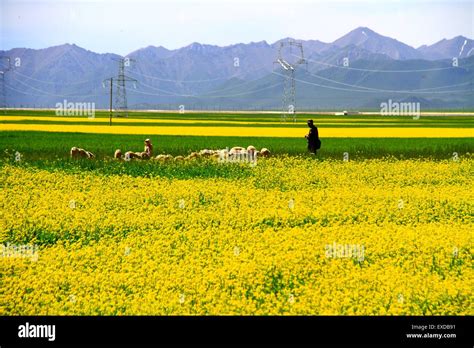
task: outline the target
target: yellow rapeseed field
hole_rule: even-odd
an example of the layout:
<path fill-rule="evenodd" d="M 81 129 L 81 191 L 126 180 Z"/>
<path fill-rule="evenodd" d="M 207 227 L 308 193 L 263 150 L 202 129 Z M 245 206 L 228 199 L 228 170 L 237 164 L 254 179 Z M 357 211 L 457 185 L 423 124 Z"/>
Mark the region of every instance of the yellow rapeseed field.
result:
<path fill-rule="evenodd" d="M 144 123 L 151 124 L 155 123 L 158 125 L 164 123 L 191 124 L 201 124 L 206 123 L 221 124 L 263 125 L 281 125 L 283 122 L 274 122 L 226 120 L 219 119 L 217 120 L 211 119 L 207 120 L 195 119 L 179 119 L 167 117 L 165 115 L 159 118 L 135 118 L 131 117 L 123 118 L 113 118 L 113 123 L 118 124 L 125 123 L 129 124 L 138 123 Z M 0 121 L 6 122 L 31 121 L 60 122 L 68 122 L 73 123 L 78 122 L 87 122 L 93 124 L 103 122 L 108 122 L 110 118 L 102 117 L 66 116 L 31 116 L 27 115 L 23 116 L 0 116 Z M 387 119 L 379 118 L 375 121 L 374 119 L 360 118 L 355 119 L 337 117 L 335 118 L 316 119 L 318 124 L 331 124 L 354 125 L 355 121 L 358 124 L 379 125 L 383 125 L 387 123 L 406 123 L 407 119 Z M 292 124 L 289 120 L 288 124 Z"/>
<path fill-rule="evenodd" d="M 91 125 L 57 124 L 0 124 L 0 131 L 27 131 L 89 133 L 108 134 L 133 134 L 166 135 L 209 136 L 226 136 L 233 133 L 235 136 L 250 137 L 275 137 L 298 138 L 302 138 L 302 129 L 294 127 L 254 127 L 232 126 L 215 127 L 197 126 L 157 126 L 97 125 L 95 126 L 92 121 Z M 474 137 L 474 130 L 471 128 L 443 128 L 427 127 L 420 128 L 398 127 L 389 127 L 383 128 L 374 126 L 372 127 L 360 127 L 320 128 L 320 135 L 325 137 L 334 138 L 443 138 L 469 138 Z"/>
<path fill-rule="evenodd" d="M 205 314 L 402 315 L 473 315 L 473 223 L 472 158 L 455 161 L 393 160 L 367 160 L 358 162 L 326 161 L 281 157 L 259 161 L 248 178 L 240 180 L 221 178 L 180 180 L 174 179 L 100 175 L 96 173 L 75 174 L 11 165 L 1 166 L 0 218 L 0 242 L 4 244 L 0 265 L 0 315 L 60 315 Z M 5 249 L 15 245 L 37 245 L 36 257 L 20 257 L 19 252 L 6 256 Z"/>

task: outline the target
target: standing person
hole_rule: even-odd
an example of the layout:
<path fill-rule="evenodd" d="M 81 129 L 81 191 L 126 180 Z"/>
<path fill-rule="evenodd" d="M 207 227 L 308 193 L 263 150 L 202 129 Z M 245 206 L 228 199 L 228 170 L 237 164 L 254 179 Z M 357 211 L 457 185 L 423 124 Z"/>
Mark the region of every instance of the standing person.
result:
<path fill-rule="evenodd" d="M 321 142 L 319 138 L 318 128 L 315 126 L 312 119 L 311 119 L 307 121 L 307 124 L 310 129 L 309 133 L 305 136 L 308 142 L 308 149 L 311 154 L 316 154 L 316 152 L 321 146 Z"/>

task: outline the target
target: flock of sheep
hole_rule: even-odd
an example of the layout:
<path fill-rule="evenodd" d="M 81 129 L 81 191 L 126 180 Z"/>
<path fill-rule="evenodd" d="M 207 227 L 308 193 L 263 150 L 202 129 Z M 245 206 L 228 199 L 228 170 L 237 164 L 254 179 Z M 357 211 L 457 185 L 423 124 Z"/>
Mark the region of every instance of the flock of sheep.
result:
<path fill-rule="evenodd" d="M 216 150 L 204 149 L 198 152 L 193 152 L 189 155 L 185 157 L 183 156 L 176 156 L 161 154 L 155 157 L 151 156 L 148 151 L 140 152 L 127 151 L 123 157 L 120 149 L 116 150 L 113 158 L 121 160 L 123 159 L 127 161 L 129 160 L 136 159 L 142 160 L 149 159 L 160 161 L 188 161 L 200 158 L 213 158 L 220 161 L 227 161 L 231 162 L 238 161 L 256 161 L 257 157 L 270 157 L 270 152 L 267 148 L 263 148 L 259 151 L 253 146 L 251 145 L 246 148 L 242 147 L 234 147 L 229 150 L 229 149 Z M 72 147 L 70 153 L 71 158 L 95 158 L 95 155 L 89 151 L 80 148 Z"/>
<path fill-rule="evenodd" d="M 176 156 L 160 154 L 152 159 L 160 161 L 167 161 L 171 160 L 178 161 L 188 161 L 200 158 L 213 158 L 217 160 L 224 161 L 255 161 L 258 156 L 263 157 L 267 157 L 270 155 L 270 151 L 266 148 L 262 148 L 259 152 L 255 147 L 250 145 L 246 148 L 240 147 L 234 147 L 229 150 L 229 149 L 216 150 L 204 149 L 198 152 L 193 152 L 189 155 L 185 157 L 183 156 Z"/>

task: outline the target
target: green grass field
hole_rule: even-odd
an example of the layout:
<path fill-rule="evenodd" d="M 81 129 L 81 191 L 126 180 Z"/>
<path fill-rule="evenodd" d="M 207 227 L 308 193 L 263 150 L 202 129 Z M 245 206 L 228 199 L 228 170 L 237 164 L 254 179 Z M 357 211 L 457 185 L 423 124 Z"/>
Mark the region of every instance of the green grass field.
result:
<path fill-rule="evenodd" d="M 450 158 L 455 151 L 459 154 L 472 153 L 474 149 L 474 143 L 472 139 L 466 138 L 392 138 L 388 139 L 382 138 L 365 139 L 353 138 L 329 138 L 322 139 L 323 145 L 317 157 L 321 159 L 331 158 L 336 159 L 342 158 L 344 152 L 348 152 L 353 159 L 377 158 L 386 157 L 409 158 L 431 157 L 441 159 Z M 68 158 L 70 147 L 75 146 L 86 148 L 96 154 L 98 158 L 111 157 L 117 148 L 137 151 L 141 150 L 144 138 L 140 135 L 90 134 L 81 133 L 17 132 L 3 132 L 0 141 L 0 152 L 7 149 L 19 151 L 31 160 L 40 159 L 47 159 Z M 163 136 L 156 136 L 153 140 L 156 155 L 162 153 L 177 155 L 186 155 L 193 151 L 207 148 L 211 149 L 253 145 L 258 148 L 267 147 L 276 155 L 307 155 L 305 139 L 285 138 L 262 138 L 230 136 L 226 137 L 190 136 Z"/>
<path fill-rule="evenodd" d="M 245 176 L 246 168 L 234 169 L 224 169 L 211 163 L 196 163 L 159 165 L 155 163 L 129 163 L 125 166 L 111 161 L 101 161 L 101 159 L 110 159 L 116 149 L 141 151 L 146 135 L 132 134 L 63 133 L 57 132 L 23 131 L 2 131 L 0 139 L 0 159 L 2 163 L 11 163 L 15 161 L 14 154 L 17 150 L 22 156 L 22 165 L 30 165 L 42 168 L 69 170 L 95 170 L 107 173 L 127 173 L 133 175 L 156 175 L 174 177 Z M 304 136 L 306 129 L 305 120 L 312 117 L 322 130 L 327 126 L 336 127 L 338 123 L 344 123 L 344 127 L 357 127 L 371 125 L 382 128 L 393 127 L 439 127 L 441 133 L 444 128 L 474 128 L 474 117 L 421 117 L 418 121 L 411 118 L 361 115 L 353 116 L 307 115 L 298 115 L 298 122 L 289 126 L 301 128 L 301 138 L 269 137 L 241 137 L 236 134 L 225 136 L 190 136 L 156 135 L 152 137 L 156 154 L 187 155 L 192 152 L 204 149 L 220 149 L 228 147 L 253 145 L 259 148 L 268 147 L 275 156 L 301 156 L 308 157 Z M 322 147 L 314 160 L 342 160 L 345 152 L 349 154 L 350 160 L 358 160 L 382 158 L 401 159 L 413 158 L 442 160 L 452 158 L 455 152 L 460 157 L 474 153 L 474 138 L 322 138 Z M 167 120 L 159 127 L 165 127 L 169 125 L 183 127 L 192 126 L 194 121 L 206 121 L 198 126 L 220 127 L 222 121 L 231 122 L 252 122 L 244 127 L 261 127 L 253 122 L 273 123 L 270 127 L 280 127 L 280 114 L 275 114 L 165 113 L 132 112 L 129 119 L 113 120 L 129 127 L 139 126 L 157 126 L 149 120 Z M 85 117 L 78 117 L 68 122 L 45 120 L 32 120 L 14 121 L 4 117 L 0 122 L 0 130 L 2 124 L 14 123 L 31 124 L 84 124 L 88 122 Z M 70 161 L 68 152 L 72 146 L 82 147 L 96 154 L 97 159 L 92 161 Z M 3 116 L 27 116 L 39 118 L 55 116 L 53 111 L 12 110 Z M 98 111 L 94 117 L 102 124 L 108 124 L 108 112 Z"/>

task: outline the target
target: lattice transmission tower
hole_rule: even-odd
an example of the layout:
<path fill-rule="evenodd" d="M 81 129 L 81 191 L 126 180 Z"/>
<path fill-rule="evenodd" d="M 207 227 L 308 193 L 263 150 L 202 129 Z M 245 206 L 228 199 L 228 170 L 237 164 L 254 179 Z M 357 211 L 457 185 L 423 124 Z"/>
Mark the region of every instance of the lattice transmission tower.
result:
<path fill-rule="evenodd" d="M 6 93 L 5 78 L 6 80 L 6 73 L 11 70 L 11 61 L 10 57 L 4 56 L 0 56 L 0 109 L 4 112 L 2 113 L 6 113 L 7 104 Z"/>
<path fill-rule="evenodd" d="M 281 121 L 285 123 L 288 117 L 292 117 L 294 123 L 296 120 L 296 97 L 295 74 L 296 69 L 298 65 L 306 64 L 302 43 L 296 41 L 292 39 L 288 39 L 288 40 L 280 42 L 277 58 L 275 62 L 283 69 L 284 77 L 284 87 L 282 99 L 282 106 Z M 290 55 L 296 57 L 296 59 L 284 59 L 284 53 L 285 50 L 289 51 Z M 293 54 L 292 50 L 296 50 L 298 54 Z"/>
<path fill-rule="evenodd" d="M 111 87 L 115 82 L 116 91 L 114 105 L 114 110 L 113 115 L 116 117 L 128 117 L 128 109 L 126 87 L 126 82 L 131 82 L 135 85 L 137 81 L 136 79 L 129 77 L 125 74 L 125 68 L 130 66 L 131 63 L 136 61 L 132 59 L 128 57 L 124 58 L 113 59 L 118 62 L 118 75 L 104 80 L 104 83 L 110 81 Z M 112 94 L 112 87 L 111 92 Z"/>

